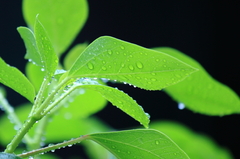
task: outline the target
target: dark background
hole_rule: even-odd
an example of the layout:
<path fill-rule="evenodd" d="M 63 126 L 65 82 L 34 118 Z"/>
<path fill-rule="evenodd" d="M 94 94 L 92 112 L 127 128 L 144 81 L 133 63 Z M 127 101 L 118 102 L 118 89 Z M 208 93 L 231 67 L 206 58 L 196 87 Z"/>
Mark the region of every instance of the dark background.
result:
<path fill-rule="evenodd" d="M 155 0 L 149 1 L 145 0 L 139 1 L 135 0 L 121 1 L 113 1 L 107 0 L 103 1 L 95 0 L 89 0 L 90 13 L 88 21 L 74 43 L 90 42 L 102 35 L 108 35 L 146 47 L 169 46 L 177 49 L 198 60 L 214 78 L 230 87 L 240 95 L 239 75 L 240 71 L 239 66 L 239 25 L 240 6 L 238 0 L 197 0 L 193 1 L 183 0 L 182 1 L 176 0 L 171 1 Z M 197 114 L 185 109 L 183 110 L 178 110 L 177 105 L 173 100 L 162 91 L 145 91 L 126 85 L 110 84 L 123 90 L 138 101 L 151 116 L 151 119 L 170 120 L 181 122 L 198 132 L 205 133 L 214 139 L 218 144 L 228 148 L 233 154 L 235 158 L 240 158 L 240 154 L 239 150 L 240 144 L 240 128 L 240 115 L 235 115 L 220 117 L 213 117 Z M 26 25 L 22 17 L 20 0 L 0 0 L 0 56 L 9 64 L 17 67 L 24 72 L 24 64 L 27 61 L 23 59 L 25 53 L 25 49 L 22 41 L 16 30 L 16 27 Z M 139 125 L 138 123 L 114 107 L 110 105 L 96 115 L 100 117 L 111 126 L 117 129 L 124 129 Z M 17 94 L 9 89 L 7 89 L 9 101 L 13 106 L 26 101 Z"/>

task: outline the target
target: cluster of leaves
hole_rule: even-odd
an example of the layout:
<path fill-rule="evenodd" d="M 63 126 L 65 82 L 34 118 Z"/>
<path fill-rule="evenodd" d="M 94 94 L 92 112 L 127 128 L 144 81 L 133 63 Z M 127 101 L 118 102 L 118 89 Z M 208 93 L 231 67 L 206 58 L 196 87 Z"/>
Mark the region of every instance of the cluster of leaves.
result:
<path fill-rule="evenodd" d="M 99 120 L 91 116 L 103 108 L 108 101 L 142 124 L 145 128 L 149 128 L 149 116 L 137 102 L 120 90 L 107 86 L 106 82 L 110 80 L 124 83 L 148 90 L 160 90 L 164 88 L 169 95 L 178 102 L 184 103 L 187 108 L 193 111 L 208 115 L 227 115 L 240 112 L 240 105 L 239 98 L 231 89 L 213 79 L 199 63 L 175 49 L 162 47 L 149 49 L 108 36 L 100 37 L 90 44 L 80 44 L 71 49 L 61 64 L 59 60 L 77 35 L 86 21 L 88 13 L 88 8 L 86 0 L 74 0 L 70 1 L 58 0 L 40 0 L 36 1 L 24 0 L 23 5 L 24 18 L 29 27 L 18 27 L 18 31 L 24 42 L 27 51 L 25 58 L 29 61 L 26 66 L 27 77 L 16 68 L 9 65 L 0 57 L 0 82 L 14 90 L 31 102 L 18 107 L 15 112 L 5 99 L 4 92 L 0 90 L 0 106 L 6 111 L 6 115 L 0 118 L 1 131 L 0 136 L 1 144 L 8 145 L 4 153 L 0 154 L 6 156 L 10 153 L 16 152 L 16 148 L 23 138 L 29 152 L 20 154 L 19 157 L 26 157 L 51 151 L 61 147 L 70 146 L 84 140 L 91 140 L 97 142 L 82 142 L 92 158 L 109 158 L 111 154 L 98 145 L 103 146 L 118 158 L 179 158 L 200 157 L 193 145 L 197 144 L 208 145 L 209 153 L 205 155 L 226 159 L 231 157 L 228 152 L 218 147 L 205 137 L 197 135 L 179 124 L 166 122 L 152 124 L 150 127 L 155 129 L 139 129 L 109 132 L 111 129 Z M 55 145 L 51 145 L 41 149 L 43 136 L 45 143 L 60 142 L 73 137 L 78 137 Z M 7 115 L 15 125 L 17 135 L 8 123 Z M 158 130 L 170 135 L 171 139 Z M 179 133 L 173 133 L 177 128 Z M 195 143 L 187 144 L 194 140 Z M 13 141 L 9 142 L 14 135 Z M 79 136 L 83 134 L 89 135 Z"/>

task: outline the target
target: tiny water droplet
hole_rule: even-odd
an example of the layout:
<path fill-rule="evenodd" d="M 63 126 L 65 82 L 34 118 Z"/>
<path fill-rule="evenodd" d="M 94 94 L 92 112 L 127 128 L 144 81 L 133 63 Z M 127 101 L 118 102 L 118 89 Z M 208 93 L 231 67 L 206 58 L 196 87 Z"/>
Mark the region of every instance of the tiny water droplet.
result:
<path fill-rule="evenodd" d="M 121 67 L 125 67 L 125 64 L 121 64 Z"/>
<path fill-rule="evenodd" d="M 104 66 L 102 66 L 102 70 L 104 70 L 104 71 L 108 69 Z"/>
<path fill-rule="evenodd" d="M 152 77 L 151 81 L 157 81 L 157 79 L 153 78 Z"/>
<path fill-rule="evenodd" d="M 157 141 L 156 139 L 155 144 L 158 145 L 159 143 L 158 139 Z"/>
<path fill-rule="evenodd" d="M 126 48 L 124 46 L 120 46 L 120 47 L 122 50 Z"/>
<path fill-rule="evenodd" d="M 45 69 L 43 68 L 41 68 L 41 71 L 45 71 Z"/>
<path fill-rule="evenodd" d="M 55 150 L 51 150 L 51 152 L 55 152 Z"/>
<path fill-rule="evenodd" d="M 136 64 L 139 69 L 142 69 L 143 68 L 143 64 L 141 62 L 137 62 Z"/>
<path fill-rule="evenodd" d="M 131 154 L 131 152 L 129 151 L 126 152 L 129 154 Z"/>
<path fill-rule="evenodd" d="M 178 109 L 183 110 L 185 107 L 186 106 L 182 103 L 179 103 L 178 105 Z"/>
<path fill-rule="evenodd" d="M 155 73 L 150 73 L 155 76 L 157 74 Z"/>
<path fill-rule="evenodd" d="M 108 50 L 108 54 L 111 55 L 112 55 L 112 51 L 110 50 Z"/>
<path fill-rule="evenodd" d="M 69 146 L 68 144 L 68 147 L 72 147 L 71 143 Z"/>
<path fill-rule="evenodd" d="M 164 64 L 166 61 L 164 58 L 163 60 Z"/>
<path fill-rule="evenodd" d="M 94 69 L 94 67 L 92 63 L 88 63 L 87 65 L 90 70 Z"/>
<path fill-rule="evenodd" d="M 131 65 L 128 66 L 130 70 L 134 70 L 134 67 Z"/>
<path fill-rule="evenodd" d="M 157 59 L 154 61 L 158 62 L 161 60 Z"/>

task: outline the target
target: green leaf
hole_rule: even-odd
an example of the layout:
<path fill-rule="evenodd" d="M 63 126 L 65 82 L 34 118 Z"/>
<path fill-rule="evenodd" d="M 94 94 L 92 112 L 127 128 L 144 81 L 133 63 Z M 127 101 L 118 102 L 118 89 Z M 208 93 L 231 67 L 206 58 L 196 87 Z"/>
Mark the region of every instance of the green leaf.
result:
<path fill-rule="evenodd" d="M 25 76 L 25 75 L 20 72 L 17 68 L 10 66 L 4 62 L 4 61 L 1 57 L 0 60 L 0 83 L 1 83 L 9 87 L 17 92 L 26 98 L 33 103 L 35 95 L 35 91 L 33 86 L 30 82 Z"/>
<path fill-rule="evenodd" d="M 78 34 L 84 25 L 86 21 L 88 14 L 88 7 L 87 0 L 73 0 L 69 1 L 63 0 L 23 0 L 23 10 L 24 18 L 28 25 L 33 28 L 35 20 L 36 15 L 39 14 L 40 16 L 40 20 L 46 29 L 49 36 L 53 44 L 55 50 L 58 55 L 62 54 L 69 46 Z"/>
<path fill-rule="evenodd" d="M 69 96 L 69 100 L 71 101 L 71 100 L 73 101 L 68 104 L 67 103 L 67 108 L 64 109 L 65 112 L 68 112 L 71 117 L 76 119 L 89 117 L 89 116 L 94 114 L 101 110 L 107 105 L 107 101 L 106 99 L 102 97 L 102 95 L 95 91 L 88 89 L 79 89 L 81 90 L 77 90 L 78 96 L 74 98 L 71 97 L 71 93 Z M 91 99 L 94 97 L 94 100 Z"/>
<path fill-rule="evenodd" d="M 0 152 L 0 158 L 3 159 L 21 159 L 21 158 L 17 156 L 12 154 L 4 153 Z"/>
<path fill-rule="evenodd" d="M 112 153 L 119 159 L 131 159 L 135 158 L 150 159 L 161 159 L 165 158 L 170 159 L 190 159 L 171 139 L 164 134 L 158 131 L 150 129 L 137 129 L 135 130 L 119 131 L 115 132 L 99 133 L 89 135 L 88 138 L 98 143 L 107 149 Z"/>
<path fill-rule="evenodd" d="M 31 62 L 32 62 L 37 65 L 43 67 L 43 62 L 42 64 L 41 56 L 38 50 L 36 43 L 35 37 L 33 33 L 29 28 L 23 27 L 18 27 L 17 29 L 21 37 L 24 41 L 25 46 L 27 51 L 25 57 L 25 59 L 27 59 Z"/>
<path fill-rule="evenodd" d="M 36 17 L 35 27 L 34 29 L 35 33 L 36 41 L 37 46 L 40 53 L 42 62 L 44 67 L 43 68 L 46 73 L 46 78 L 50 78 L 54 75 L 56 68 L 57 70 L 58 62 L 58 58 L 52 46 L 50 39 L 49 39 L 47 34 L 43 26 L 38 19 L 38 17 Z"/>
<path fill-rule="evenodd" d="M 34 63 L 27 63 L 26 66 L 26 74 L 29 80 L 31 81 L 34 86 L 37 92 L 39 90 L 44 78 L 45 72 L 43 71 L 41 71 L 41 67 L 38 66 L 33 64 Z"/>
<path fill-rule="evenodd" d="M 166 134 L 178 145 L 187 153 L 190 158 L 195 159 L 231 159 L 233 158 L 228 150 L 225 149 L 217 145 L 216 141 L 215 143 L 211 138 L 202 134 L 198 134 L 194 132 L 185 126 L 181 124 L 176 122 L 166 121 L 155 121 L 150 124 L 150 128 L 156 129 Z"/>
<path fill-rule="evenodd" d="M 72 65 L 81 53 L 86 49 L 87 45 L 87 43 L 81 43 L 83 44 L 79 44 L 73 47 L 69 52 L 64 59 L 64 61 L 63 61 L 65 69 L 68 70 L 70 69 Z"/>
<path fill-rule="evenodd" d="M 141 123 L 144 127 L 148 127 L 149 122 L 150 122 L 148 114 L 144 112 L 143 108 L 137 104 L 138 103 L 134 100 L 132 98 L 122 91 L 119 90 L 108 86 L 100 85 L 81 85 L 80 88 L 83 88 L 93 90 L 98 92 L 105 98 L 109 101 L 115 106 L 116 106 L 124 112 L 133 118 Z"/>
<path fill-rule="evenodd" d="M 80 55 L 69 71 L 69 77 L 90 77 L 105 78 L 113 80 L 117 80 L 121 82 L 126 82 L 136 86 L 142 88 L 149 90 L 159 90 L 163 88 L 177 83 L 183 80 L 191 74 L 196 71 L 196 69 L 188 65 L 169 55 L 152 50 L 111 37 L 104 36 L 97 39 L 89 45 L 85 51 Z"/>
<path fill-rule="evenodd" d="M 186 55 L 177 50 L 170 48 L 163 47 L 161 48 L 155 48 L 156 50 L 164 52 L 181 60 L 199 69 L 201 71 L 198 71 L 182 82 L 164 89 L 172 98 L 178 102 L 184 103 L 188 109 L 192 110 L 192 111 L 208 115 L 227 115 L 235 113 L 240 113 L 240 101 L 238 96 L 235 92 L 225 85 L 217 81 L 210 76 L 207 72 L 198 62 Z"/>

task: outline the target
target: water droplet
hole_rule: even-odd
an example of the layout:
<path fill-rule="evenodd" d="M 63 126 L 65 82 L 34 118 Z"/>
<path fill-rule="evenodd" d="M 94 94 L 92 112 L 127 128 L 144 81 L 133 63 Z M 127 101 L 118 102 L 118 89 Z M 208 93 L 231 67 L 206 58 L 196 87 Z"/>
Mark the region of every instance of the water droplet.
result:
<path fill-rule="evenodd" d="M 136 64 L 139 69 L 142 69 L 143 68 L 143 64 L 141 62 L 137 62 Z"/>
<path fill-rule="evenodd" d="M 68 147 L 72 147 L 71 143 L 69 146 L 68 144 Z"/>
<path fill-rule="evenodd" d="M 178 105 L 178 109 L 183 110 L 185 107 L 186 106 L 182 103 L 179 103 Z"/>
<path fill-rule="evenodd" d="M 102 61 L 103 64 L 106 64 L 106 61 Z"/>
<path fill-rule="evenodd" d="M 155 144 L 158 145 L 159 143 L 158 139 L 157 141 L 156 139 Z"/>
<path fill-rule="evenodd" d="M 161 60 L 157 59 L 154 61 L 158 62 Z"/>
<path fill-rule="evenodd" d="M 126 48 L 124 46 L 120 46 L 120 47 L 122 50 Z"/>
<path fill-rule="evenodd" d="M 55 150 L 51 150 L 51 152 L 55 152 Z"/>
<path fill-rule="evenodd" d="M 111 147 L 114 149 L 117 147 L 113 146 Z"/>
<path fill-rule="evenodd" d="M 41 71 L 45 71 L 45 69 L 43 68 L 41 68 Z"/>
<path fill-rule="evenodd" d="M 90 70 L 94 69 L 94 67 L 92 63 L 88 63 L 87 65 Z"/>
<path fill-rule="evenodd" d="M 130 70 L 134 70 L 134 67 L 131 65 L 128 66 Z"/>
<path fill-rule="evenodd" d="M 152 77 L 151 81 L 157 81 L 157 79 L 153 78 Z"/>
<path fill-rule="evenodd" d="M 177 74 L 174 75 L 178 78 L 181 78 L 181 75 Z"/>
<path fill-rule="evenodd" d="M 102 70 L 104 70 L 104 71 L 108 69 L 104 66 L 102 66 Z"/>
<path fill-rule="evenodd" d="M 163 60 L 164 64 L 166 61 L 164 58 Z"/>
<path fill-rule="evenodd" d="M 155 73 L 150 73 L 155 76 L 157 74 Z"/>
<path fill-rule="evenodd" d="M 108 54 L 111 55 L 112 55 L 112 51 L 110 50 L 108 50 Z"/>
<path fill-rule="evenodd" d="M 121 64 L 121 67 L 125 67 L 125 64 Z"/>
<path fill-rule="evenodd" d="M 150 114 L 146 113 L 144 114 L 149 118 L 150 118 Z"/>
<path fill-rule="evenodd" d="M 131 152 L 129 151 L 126 152 L 129 154 L 131 154 Z"/>

